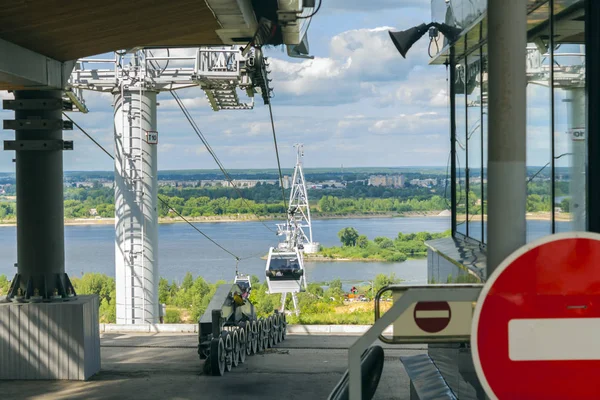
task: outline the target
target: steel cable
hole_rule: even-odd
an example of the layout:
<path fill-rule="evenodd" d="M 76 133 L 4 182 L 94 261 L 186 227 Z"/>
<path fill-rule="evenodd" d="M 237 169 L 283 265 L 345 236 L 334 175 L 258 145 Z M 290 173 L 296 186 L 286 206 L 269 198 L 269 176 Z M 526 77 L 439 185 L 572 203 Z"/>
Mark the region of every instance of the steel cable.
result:
<path fill-rule="evenodd" d="M 170 206 L 168 202 L 160 197 L 160 195 L 157 195 L 158 200 L 170 210 L 171 210 L 175 213 L 184 221 L 194 229 L 218 247 L 232 256 L 238 261 L 242 259 L 224 247 L 214 240 L 193 224 L 183 216 L 176 210 Z M 63 111 L 63 115 L 68 119 L 83 133 L 99 147 L 105 153 L 112 159 L 114 160 L 114 156 L 108 152 L 105 148 L 96 141 L 80 126 L 74 121 L 65 113 Z"/>
<path fill-rule="evenodd" d="M 178 94 L 171 90 L 170 92 L 182 111 L 195 132 L 207 149 L 209 153 L 213 158 L 226 179 L 238 194 L 246 206 L 250 208 L 250 206 L 247 202 L 240 190 L 235 184 L 233 180 L 228 172 L 225 168 L 208 142 L 195 122 L 193 118 L 181 100 Z M 276 233 L 276 231 L 271 228 L 267 225 L 261 220 L 259 214 L 257 216 L 262 225 L 270 231 Z"/>

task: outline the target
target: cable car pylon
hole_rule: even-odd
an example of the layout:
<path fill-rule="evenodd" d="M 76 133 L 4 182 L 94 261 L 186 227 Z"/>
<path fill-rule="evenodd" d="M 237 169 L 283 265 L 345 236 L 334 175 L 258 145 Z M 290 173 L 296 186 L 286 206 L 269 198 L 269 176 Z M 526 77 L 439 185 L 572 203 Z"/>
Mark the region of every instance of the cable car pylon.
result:
<path fill-rule="evenodd" d="M 276 247 L 270 247 L 266 265 L 266 277 L 269 294 L 282 293 L 280 313 L 285 313 L 285 304 L 288 292 L 292 295 L 295 315 L 299 315 L 297 293 L 308 289 L 305 275 L 303 253 L 316 253 L 319 249 L 319 244 L 312 241 L 312 230 L 309 204 L 305 180 L 302 168 L 303 144 L 295 144 L 297 152 L 296 164 L 293 177 L 288 210 L 287 221 L 283 224 L 278 224 L 278 235 L 286 238 Z"/>

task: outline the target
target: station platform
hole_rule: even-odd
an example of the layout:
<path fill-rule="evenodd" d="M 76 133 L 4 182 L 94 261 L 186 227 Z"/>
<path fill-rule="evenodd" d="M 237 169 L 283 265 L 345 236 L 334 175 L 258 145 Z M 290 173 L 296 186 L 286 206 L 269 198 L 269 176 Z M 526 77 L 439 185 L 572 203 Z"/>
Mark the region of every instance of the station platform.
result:
<path fill-rule="evenodd" d="M 334 335 L 288 334 L 286 340 L 263 353 L 248 357 L 245 362 L 219 378 L 203 374 L 203 362 L 197 355 L 197 335 L 192 334 L 142 333 L 103 333 L 101 337 L 102 368 L 100 372 L 88 381 L 2 381 L 2 394 L 7 398 L 32 399 L 119 399 L 132 398 L 155 399 L 314 399 L 326 399 L 347 368 L 347 349 L 357 339 L 356 335 Z M 385 350 L 385 363 L 382 377 L 374 398 L 378 400 L 409 399 L 410 388 L 409 379 L 400 360 L 401 356 L 427 353 L 424 345 L 391 346 L 378 342 Z"/>

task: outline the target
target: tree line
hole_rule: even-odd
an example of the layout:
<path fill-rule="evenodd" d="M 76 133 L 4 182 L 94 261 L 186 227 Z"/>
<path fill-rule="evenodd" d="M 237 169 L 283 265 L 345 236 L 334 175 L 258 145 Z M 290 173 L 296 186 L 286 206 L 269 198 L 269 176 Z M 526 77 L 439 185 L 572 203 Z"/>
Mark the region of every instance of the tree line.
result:
<path fill-rule="evenodd" d="M 345 293 L 340 278 L 327 283 L 309 283 L 307 292 L 297 293 L 301 313 L 300 317 L 292 316 L 288 317 L 288 322 L 293 323 L 320 324 L 373 324 L 373 310 L 360 312 L 340 313 L 336 310 L 344 304 Z M 196 323 L 206 310 L 218 286 L 222 284 L 233 284 L 232 280 L 227 282 L 223 280 L 211 283 L 200 277 L 194 277 L 189 271 L 180 283 L 162 278 L 159 281 L 158 291 L 159 304 L 167 304 L 164 323 Z M 77 295 L 94 294 L 99 295 L 99 318 L 101 323 L 116 323 L 116 290 L 114 278 L 100 273 L 86 273 L 80 278 L 71 278 Z M 280 306 L 280 294 L 271 295 L 267 294 L 268 288 L 266 282 L 261 282 L 254 274 L 251 278 L 252 290 L 250 298 L 259 317 L 267 316 Z M 378 274 L 373 279 L 373 284 L 358 286 L 359 292 L 367 295 L 372 298 L 377 291 L 387 285 L 401 281 L 393 275 Z M 6 295 L 10 283 L 5 275 L 0 275 L 0 296 Z M 286 309 L 290 309 L 292 300 L 289 295 Z"/>

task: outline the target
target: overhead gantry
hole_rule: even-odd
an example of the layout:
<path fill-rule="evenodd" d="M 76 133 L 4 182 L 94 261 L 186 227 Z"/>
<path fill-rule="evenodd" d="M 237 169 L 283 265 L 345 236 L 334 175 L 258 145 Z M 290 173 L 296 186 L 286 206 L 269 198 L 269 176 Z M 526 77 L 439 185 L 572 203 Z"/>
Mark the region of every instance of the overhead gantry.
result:
<path fill-rule="evenodd" d="M 307 31 L 314 8 L 314 1 L 264 0 L 208 0 L 204 1 L 176 0 L 161 3 L 150 0 L 138 0 L 133 8 L 129 2 L 108 0 L 101 3 L 29 1 L 24 3 L 0 0 L 0 55 L 0 90 L 12 90 L 15 99 L 3 102 L 4 109 L 15 110 L 15 120 L 4 120 L 4 129 L 15 130 L 15 141 L 6 141 L 5 149 L 15 151 L 17 198 L 17 272 L 8 296 L 9 302 L 0 304 L 0 349 L 14 361 L 14 368 L 0 371 L 0 379 L 86 379 L 100 370 L 97 296 L 77 296 L 70 283 L 64 266 L 63 173 L 63 150 L 73 150 L 73 143 L 63 141 L 62 130 L 72 128 L 72 123 L 62 120 L 62 112 L 77 109 L 86 111 L 77 87 L 68 83 L 77 59 L 124 49 L 133 52 L 139 49 L 235 45 L 244 48 L 244 57 L 252 47 L 267 45 L 286 45 L 290 57 L 308 57 Z M 124 93 L 119 97 L 121 110 L 138 110 L 141 115 L 153 109 L 147 101 L 155 96 L 156 90 L 135 86 L 129 97 Z M 212 103 L 226 106 L 226 93 L 217 93 Z M 150 151 L 149 143 L 138 143 L 139 154 Z M 139 126 L 151 132 L 155 122 L 148 120 Z M 31 334 L 49 339 L 30 341 Z M 26 355 L 18 351 L 23 347 L 29 348 Z M 75 356 L 72 352 L 73 348 L 79 349 Z"/>
<path fill-rule="evenodd" d="M 81 95 L 84 90 L 91 90 L 113 94 L 114 117 L 115 207 L 115 242 L 116 318 L 118 324 L 152 324 L 159 322 L 158 285 L 158 212 L 159 208 L 157 167 L 158 163 L 157 150 L 159 135 L 157 128 L 157 93 L 198 86 L 204 91 L 213 110 L 249 110 L 253 108 L 255 93 L 261 94 L 265 103 L 270 101 L 267 66 L 261 49 L 251 48 L 244 57 L 242 50 L 234 46 L 222 47 L 194 48 L 191 56 L 171 56 L 168 50 L 166 56 L 155 56 L 156 50 L 146 49 L 116 52 L 112 59 L 92 58 L 78 60 L 67 87 L 68 93 Z M 240 101 L 238 90 L 245 92 L 252 102 L 246 103 Z M 78 98 L 79 109 L 87 113 L 84 98 Z"/>

